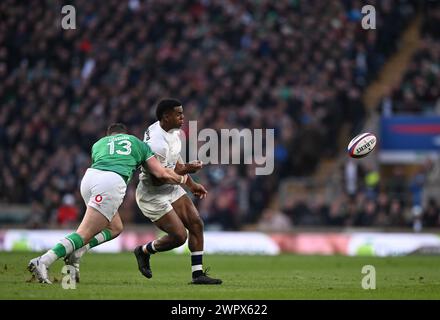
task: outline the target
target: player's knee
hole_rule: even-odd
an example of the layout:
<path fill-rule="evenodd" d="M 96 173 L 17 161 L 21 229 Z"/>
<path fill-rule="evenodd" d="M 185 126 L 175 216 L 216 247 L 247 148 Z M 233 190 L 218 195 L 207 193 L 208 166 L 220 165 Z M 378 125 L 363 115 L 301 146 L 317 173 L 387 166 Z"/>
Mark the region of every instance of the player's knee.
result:
<path fill-rule="evenodd" d="M 111 232 L 112 236 L 112 238 L 115 238 L 121 234 L 123 230 L 123 226 L 122 222 L 118 222 L 120 223 L 112 223 L 112 224 L 109 228 Z"/>
<path fill-rule="evenodd" d="M 113 238 L 114 238 L 118 236 L 122 233 L 123 229 L 123 225 L 122 223 L 118 225 L 112 230 Z"/>
<path fill-rule="evenodd" d="M 182 245 L 186 242 L 187 238 L 187 236 L 186 232 L 178 232 L 180 233 L 176 233 L 173 237 L 177 246 L 181 246 Z"/>
<path fill-rule="evenodd" d="M 124 225 L 121 223 L 123 222 L 119 223 L 116 226 L 115 231 L 115 235 L 116 233 L 115 237 L 119 236 L 122 232 L 123 230 L 124 232 Z"/>

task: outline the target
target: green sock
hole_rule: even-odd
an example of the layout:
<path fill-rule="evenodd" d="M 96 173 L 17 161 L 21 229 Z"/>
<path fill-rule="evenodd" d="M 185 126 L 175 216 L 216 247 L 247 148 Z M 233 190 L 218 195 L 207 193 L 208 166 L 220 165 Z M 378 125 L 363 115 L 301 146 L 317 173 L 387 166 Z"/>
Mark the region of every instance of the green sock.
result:
<path fill-rule="evenodd" d="M 80 248 L 84 245 L 83 240 L 80 235 L 76 233 L 72 233 L 63 239 L 53 248 L 51 249 L 54 251 L 58 258 L 60 258 L 68 255 L 72 252 Z"/>
<path fill-rule="evenodd" d="M 88 249 L 89 249 L 108 241 L 112 239 L 111 231 L 107 229 L 105 229 L 99 233 L 90 241 L 88 245 Z"/>
<path fill-rule="evenodd" d="M 47 251 L 44 255 L 41 256 L 41 261 L 49 267 L 53 262 L 62 257 L 66 256 L 76 250 L 82 247 L 84 244 L 82 237 L 76 233 L 72 233 L 64 238 L 51 249 Z"/>

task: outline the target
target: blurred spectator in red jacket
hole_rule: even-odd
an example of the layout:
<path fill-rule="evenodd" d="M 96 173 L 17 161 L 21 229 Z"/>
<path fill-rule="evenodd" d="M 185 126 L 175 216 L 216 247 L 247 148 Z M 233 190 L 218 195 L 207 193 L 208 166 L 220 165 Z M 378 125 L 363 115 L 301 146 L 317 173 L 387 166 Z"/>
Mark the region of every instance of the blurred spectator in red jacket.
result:
<path fill-rule="evenodd" d="M 78 209 L 75 205 L 75 199 L 73 195 L 71 194 L 65 194 L 62 200 L 62 205 L 58 208 L 57 213 L 57 223 L 61 226 L 69 226 L 77 223 L 79 216 L 78 218 L 79 213 Z"/>

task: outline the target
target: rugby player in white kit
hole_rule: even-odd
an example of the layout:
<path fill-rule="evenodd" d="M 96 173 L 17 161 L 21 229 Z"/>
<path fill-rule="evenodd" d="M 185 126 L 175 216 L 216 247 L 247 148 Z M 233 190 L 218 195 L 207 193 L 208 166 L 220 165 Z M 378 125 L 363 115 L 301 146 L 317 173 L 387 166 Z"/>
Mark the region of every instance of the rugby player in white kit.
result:
<path fill-rule="evenodd" d="M 147 217 L 160 229 L 167 233 L 165 236 L 135 248 L 134 253 L 137 259 L 139 270 L 147 279 L 152 277 L 150 262 L 151 255 L 156 253 L 170 250 L 183 245 L 188 238 L 188 246 L 191 252 L 192 284 L 221 284 L 222 280 L 209 277 L 203 269 L 203 259 L 204 237 L 203 233 L 204 225 L 192 201 L 181 186 L 166 184 L 142 169 L 136 192 L 136 201 L 143 214 Z M 184 164 L 180 155 L 181 148 L 180 129 L 184 120 L 183 108 L 181 102 L 175 99 L 164 99 L 159 102 L 156 111 L 158 121 L 149 126 L 145 133 L 144 140 L 150 147 L 163 167 L 174 169 L 177 174 L 188 175 L 186 186 L 194 195 L 202 199 L 207 195 L 206 188 L 192 180 L 188 173 L 194 173 L 203 167 L 200 161 Z"/>

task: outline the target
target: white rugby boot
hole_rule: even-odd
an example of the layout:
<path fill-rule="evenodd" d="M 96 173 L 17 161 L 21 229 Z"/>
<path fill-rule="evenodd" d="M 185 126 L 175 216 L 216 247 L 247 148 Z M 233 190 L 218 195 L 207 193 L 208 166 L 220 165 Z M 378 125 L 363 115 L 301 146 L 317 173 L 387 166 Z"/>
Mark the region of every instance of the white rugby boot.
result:
<path fill-rule="evenodd" d="M 28 269 L 36 278 L 40 283 L 52 284 L 53 283 L 49 280 L 48 273 L 48 268 L 45 264 L 41 262 L 41 257 L 36 257 L 38 258 L 31 259 L 28 265 Z"/>

